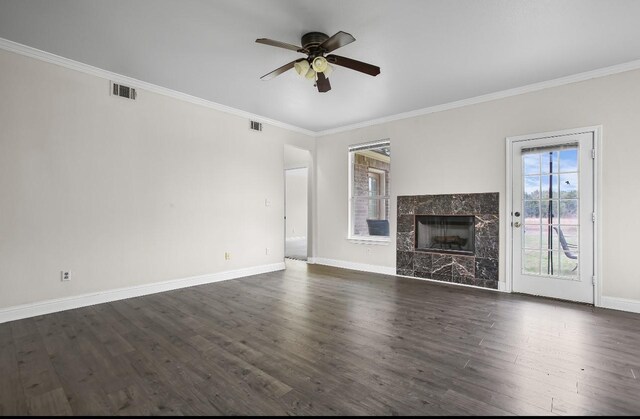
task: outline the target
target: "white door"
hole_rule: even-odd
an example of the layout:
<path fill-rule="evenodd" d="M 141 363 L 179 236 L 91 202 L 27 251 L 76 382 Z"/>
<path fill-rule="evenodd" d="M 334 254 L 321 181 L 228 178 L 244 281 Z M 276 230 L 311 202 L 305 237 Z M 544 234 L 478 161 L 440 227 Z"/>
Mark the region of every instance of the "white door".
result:
<path fill-rule="evenodd" d="M 582 133 L 524 140 L 513 142 L 512 168 L 513 178 L 511 226 L 513 230 L 512 240 L 513 291 L 593 304 L 594 298 L 593 278 L 594 274 L 594 161 L 592 151 L 594 147 L 594 132 Z"/>

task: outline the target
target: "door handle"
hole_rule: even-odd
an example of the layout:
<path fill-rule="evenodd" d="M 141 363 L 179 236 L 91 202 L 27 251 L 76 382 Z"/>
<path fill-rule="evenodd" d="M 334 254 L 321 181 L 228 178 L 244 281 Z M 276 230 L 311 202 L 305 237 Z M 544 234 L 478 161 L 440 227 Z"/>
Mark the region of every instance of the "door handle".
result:
<path fill-rule="evenodd" d="M 517 228 L 521 227 L 521 223 L 517 221 L 513 223 L 513 226 Z"/>

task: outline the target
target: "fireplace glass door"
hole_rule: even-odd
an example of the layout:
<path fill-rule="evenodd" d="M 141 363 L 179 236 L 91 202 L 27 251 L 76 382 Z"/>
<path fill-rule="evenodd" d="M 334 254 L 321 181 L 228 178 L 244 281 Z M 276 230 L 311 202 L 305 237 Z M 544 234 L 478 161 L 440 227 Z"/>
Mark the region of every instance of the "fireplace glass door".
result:
<path fill-rule="evenodd" d="M 445 253 L 455 253 L 473 255 L 475 246 L 474 244 L 475 216 L 449 216 L 427 215 L 416 215 L 416 250 L 431 251 L 435 251 Z"/>

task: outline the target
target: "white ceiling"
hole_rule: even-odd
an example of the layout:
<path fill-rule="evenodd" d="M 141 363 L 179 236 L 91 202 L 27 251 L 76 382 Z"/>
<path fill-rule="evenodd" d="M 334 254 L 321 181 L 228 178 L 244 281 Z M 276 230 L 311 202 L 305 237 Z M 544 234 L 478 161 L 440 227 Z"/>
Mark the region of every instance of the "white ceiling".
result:
<path fill-rule="evenodd" d="M 490 93 L 640 59 L 640 1 L 636 0 L 201 0 L 0 0 L 0 37 L 108 70 L 313 131 L 320 131 Z M 351 33 L 357 40 L 335 53 L 381 66 L 381 74 L 375 78 L 338 67 L 331 77 L 332 91 L 321 94 L 291 71 L 267 82 L 258 77 L 303 55 L 255 43 L 255 38 L 264 37 L 300 45 L 300 36 L 307 31 L 321 31 L 331 35 L 340 30 Z"/>

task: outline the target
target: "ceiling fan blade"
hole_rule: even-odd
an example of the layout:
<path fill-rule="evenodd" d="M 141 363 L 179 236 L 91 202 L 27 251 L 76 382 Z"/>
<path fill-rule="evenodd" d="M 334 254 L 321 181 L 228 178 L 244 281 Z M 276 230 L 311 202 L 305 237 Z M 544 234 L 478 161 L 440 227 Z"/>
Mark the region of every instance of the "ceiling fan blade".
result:
<path fill-rule="evenodd" d="M 304 54 L 305 50 L 301 47 L 297 46 L 287 43 L 273 40 L 265 38 L 259 38 L 254 42 L 272 46 L 287 49 L 298 52 L 303 52 Z"/>
<path fill-rule="evenodd" d="M 332 89 L 331 88 L 330 82 L 322 72 L 316 74 L 318 77 L 316 83 L 318 91 L 322 93 L 327 92 Z"/>
<path fill-rule="evenodd" d="M 352 59 L 340 56 L 334 55 L 328 55 L 326 58 L 330 63 L 364 73 L 373 76 L 377 76 L 380 72 L 380 68 L 376 66 L 366 63 Z"/>
<path fill-rule="evenodd" d="M 295 60 L 289 63 L 288 63 L 269 73 L 268 73 L 261 77 L 262 80 L 269 80 L 293 68 L 294 68 L 294 64 L 300 60 Z"/>
<path fill-rule="evenodd" d="M 335 50 L 351 43 L 355 41 L 355 38 L 351 34 L 341 31 L 340 31 L 322 43 L 320 47 L 324 49 L 327 53 Z"/>

